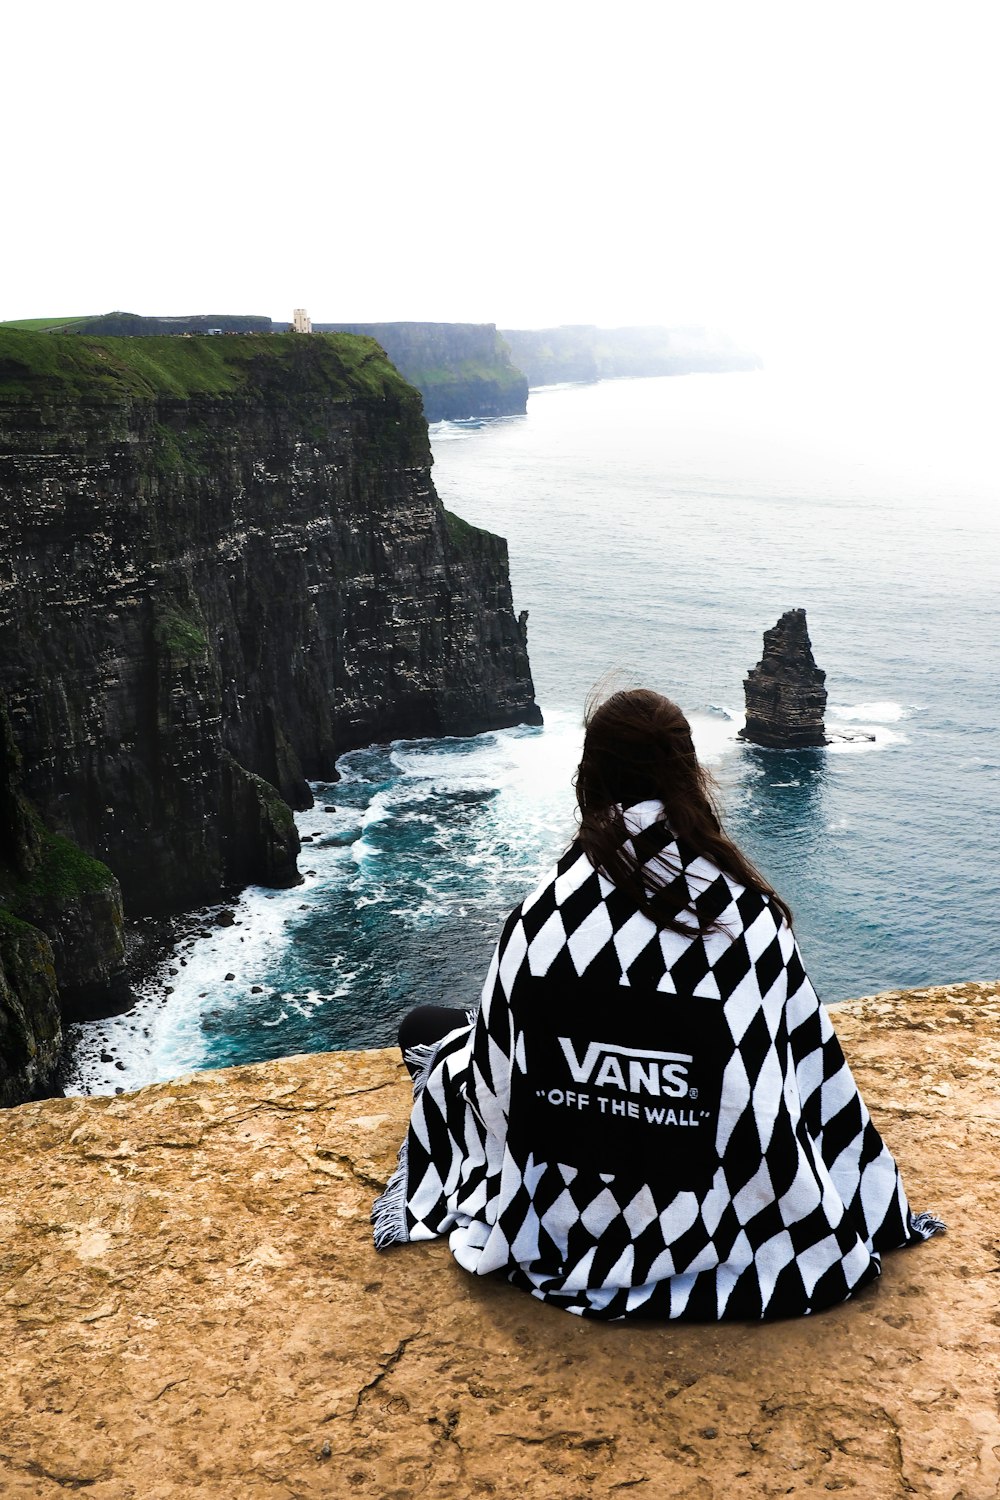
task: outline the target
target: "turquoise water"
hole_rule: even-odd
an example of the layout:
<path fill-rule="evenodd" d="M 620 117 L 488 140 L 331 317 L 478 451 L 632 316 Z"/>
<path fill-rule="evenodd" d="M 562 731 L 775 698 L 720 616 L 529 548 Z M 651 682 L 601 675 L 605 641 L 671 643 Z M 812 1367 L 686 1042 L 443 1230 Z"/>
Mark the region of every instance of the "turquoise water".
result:
<path fill-rule="evenodd" d="M 545 728 L 377 747 L 343 757 L 341 782 L 317 789 L 317 806 L 302 817 L 304 885 L 291 892 L 248 891 L 235 907 L 236 923 L 186 943 L 129 1016 L 75 1030 L 74 1089 L 104 1091 L 205 1067 L 302 1051 L 385 1044 L 403 1011 L 419 1001 L 474 1002 L 501 919 L 570 837 L 582 701 L 607 671 L 670 693 L 688 710 L 699 747 L 721 784 L 728 825 L 793 906 L 807 968 L 827 1001 L 890 987 L 996 976 L 1000 970 L 997 564 L 998 508 L 990 485 L 920 451 L 878 441 L 878 412 L 846 431 L 843 412 L 807 406 L 802 389 L 761 374 L 614 382 L 533 392 L 527 417 L 432 427 L 437 489 L 450 509 L 509 538 L 515 607 L 529 609 L 529 647 Z M 744 672 L 759 658 L 762 631 L 787 607 L 805 606 L 817 661 L 827 671 L 829 728 L 876 736 L 808 752 L 767 752 L 738 743 Z"/>

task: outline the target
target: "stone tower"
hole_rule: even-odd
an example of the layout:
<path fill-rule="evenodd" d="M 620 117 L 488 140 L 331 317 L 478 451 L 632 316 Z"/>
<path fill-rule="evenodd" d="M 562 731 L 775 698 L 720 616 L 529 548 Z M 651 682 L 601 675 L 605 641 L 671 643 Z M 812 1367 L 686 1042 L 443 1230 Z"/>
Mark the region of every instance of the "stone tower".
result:
<path fill-rule="evenodd" d="M 824 724 L 826 702 L 825 673 L 817 667 L 812 651 L 804 608 L 785 611 L 774 627 L 764 631 L 763 657 L 745 679 L 746 723 L 739 737 L 756 744 L 776 748 L 798 748 L 824 745 L 828 742 Z"/>

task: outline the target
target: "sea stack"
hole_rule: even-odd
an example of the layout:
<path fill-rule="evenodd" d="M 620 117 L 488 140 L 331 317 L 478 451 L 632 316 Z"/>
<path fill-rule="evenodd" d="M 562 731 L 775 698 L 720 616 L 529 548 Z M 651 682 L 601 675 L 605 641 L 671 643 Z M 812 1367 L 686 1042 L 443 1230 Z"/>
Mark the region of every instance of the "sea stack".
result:
<path fill-rule="evenodd" d="M 746 724 L 739 734 L 742 739 L 770 748 L 800 748 L 826 745 L 824 718 L 827 696 L 824 673 L 817 665 L 813 656 L 804 608 L 785 611 L 774 627 L 765 631 L 763 657 L 745 678 Z"/>

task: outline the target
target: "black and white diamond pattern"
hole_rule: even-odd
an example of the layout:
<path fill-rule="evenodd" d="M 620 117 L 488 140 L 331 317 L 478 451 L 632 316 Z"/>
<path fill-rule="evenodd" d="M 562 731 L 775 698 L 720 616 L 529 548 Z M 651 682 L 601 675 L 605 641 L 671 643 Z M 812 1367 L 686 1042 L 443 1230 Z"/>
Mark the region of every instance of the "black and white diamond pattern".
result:
<path fill-rule="evenodd" d="M 397 1173 L 374 1210 L 378 1245 L 447 1235 L 458 1262 L 477 1275 L 498 1272 L 536 1297 L 591 1317 L 758 1318 L 805 1314 L 843 1300 L 880 1274 L 880 1252 L 928 1237 L 936 1221 L 913 1221 L 893 1159 L 870 1120 L 826 1014 L 808 981 L 792 935 L 767 898 L 744 888 L 672 839 L 658 804 L 642 804 L 625 815 L 643 859 L 667 865 L 700 911 L 720 920 L 720 929 L 704 935 L 659 929 L 574 846 L 507 921 L 487 976 L 478 1018 L 440 1043 L 419 1085 Z M 612 997 L 596 1033 L 570 1038 L 579 1059 L 589 1044 L 614 1042 L 623 1057 L 632 1055 L 613 996 L 629 997 L 621 1012 L 659 1027 L 669 1056 L 671 1016 L 685 1016 L 685 1049 L 701 1031 L 719 1055 L 719 1105 L 711 1151 L 698 1181 L 678 1186 L 679 1131 L 662 1133 L 631 1160 L 626 1147 L 614 1172 L 600 1171 L 585 1143 L 563 1130 L 557 1152 L 542 1134 L 526 1141 L 523 1126 L 542 1081 L 531 1068 L 548 1003 L 563 1017 L 583 985 L 606 984 Z M 636 1101 L 636 1130 L 648 1132 Z"/>

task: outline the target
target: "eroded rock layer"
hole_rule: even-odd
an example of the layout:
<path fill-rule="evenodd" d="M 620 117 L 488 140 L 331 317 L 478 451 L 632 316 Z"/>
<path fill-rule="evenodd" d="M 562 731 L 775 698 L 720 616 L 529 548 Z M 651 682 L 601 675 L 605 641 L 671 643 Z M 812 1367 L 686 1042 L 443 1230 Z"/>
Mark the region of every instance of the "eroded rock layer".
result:
<path fill-rule="evenodd" d="M 497 1281 L 480 1281 L 459 1270 L 442 1241 L 375 1254 L 368 1219 L 371 1200 L 391 1172 L 411 1093 L 398 1053 L 376 1052 L 302 1057 L 178 1079 L 122 1098 L 49 1100 L 1 1115 L 0 1492 L 9 1500 L 50 1500 L 81 1489 L 93 1500 L 328 1500 L 332 1498 L 566 1500 L 634 1493 L 694 1500 L 842 1492 L 873 1500 L 992 1500 L 1000 1483 L 1000 1331 L 996 1314 L 1000 1051 L 1000 994 L 995 984 L 969 984 L 858 1000 L 833 1015 L 866 1102 L 900 1162 L 912 1202 L 948 1220 L 949 1233 L 885 1258 L 883 1278 L 853 1301 L 810 1319 L 767 1325 L 601 1325 L 575 1319 Z"/>
<path fill-rule="evenodd" d="M 49 826 L 110 865 L 134 914 L 184 908 L 244 881 L 292 882 L 298 843 L 287 805 L 308 805 L 308 777 L 334 777 L 336 756 L 360 744 L 402 736 L 470 733 L 538 718 L 522 626 L 513 613 L 505 542 L 445 514 L 430 482 L 430 448 L 418 398 L 369 339 L 286 335 L 201 338 L 91 339 L 0 331 L 0 677 L 23 770 L 24 792 Z"/>
<path fill-rule="evenodd" d="M 764 632 L 763 656 L 744 681 L 746 705 L 746 723 L 739 736 L 755 744 L 775 748 L 802 748 L 827 744 L 824 717 L 827 699 L 825 672 L 818 668 L 813 656 L 804 608 L 785 611 L 774 626 Z"/>

